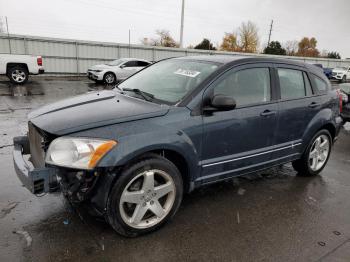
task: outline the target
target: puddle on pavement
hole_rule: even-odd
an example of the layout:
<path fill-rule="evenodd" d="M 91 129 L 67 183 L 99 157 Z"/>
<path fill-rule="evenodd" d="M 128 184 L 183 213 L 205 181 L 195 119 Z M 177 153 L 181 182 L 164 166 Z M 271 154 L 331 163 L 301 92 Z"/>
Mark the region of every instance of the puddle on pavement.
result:
<path fill-rule="evenodd" d="M 28 96 L 34 96 L 41 95 L 39 96 L 46 94 L 41 90 L 40 86 L 34 88 L 23 85 L 17 85 L 7 84 L 9 85 L 5 88 L 0 88 L 0 96 L 11 96 L 15 97 Z"/>

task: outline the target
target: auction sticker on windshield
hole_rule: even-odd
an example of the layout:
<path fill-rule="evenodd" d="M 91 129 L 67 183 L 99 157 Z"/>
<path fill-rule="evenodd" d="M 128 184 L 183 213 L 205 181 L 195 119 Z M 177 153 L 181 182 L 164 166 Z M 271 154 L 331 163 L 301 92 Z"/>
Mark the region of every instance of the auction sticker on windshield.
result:
<path fill-rule="evenodd" d="M 173 73 L 176 74 L 181 75 L 194 78 L 198 76 L 201 73 L 197 71 L 195 71 L 184 69 L 179 68 L 178 70 Z"/>

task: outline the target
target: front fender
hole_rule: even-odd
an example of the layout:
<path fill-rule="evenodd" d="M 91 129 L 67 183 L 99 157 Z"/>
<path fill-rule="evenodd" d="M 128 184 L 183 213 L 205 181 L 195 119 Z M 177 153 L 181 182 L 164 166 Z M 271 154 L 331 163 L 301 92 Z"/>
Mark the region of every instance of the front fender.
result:
<path fill-rule="evenodd" d="M 150 151 L 161 150 L 171 150 L 181 155 L 187 162 L 190 173 L 198 177 L 200 171 L 198 163 L 199 163 L 199 155 L 194 145 L 189 137 L 183 131 L 171 131 L 168 129 L 163 131 L 156 131 L 132 135 L 123 137 L 118 140 L 118 145 L 104 157 L 98 165 L 98 167 L 110 167 L 123 166 L 131 160 Z"/>

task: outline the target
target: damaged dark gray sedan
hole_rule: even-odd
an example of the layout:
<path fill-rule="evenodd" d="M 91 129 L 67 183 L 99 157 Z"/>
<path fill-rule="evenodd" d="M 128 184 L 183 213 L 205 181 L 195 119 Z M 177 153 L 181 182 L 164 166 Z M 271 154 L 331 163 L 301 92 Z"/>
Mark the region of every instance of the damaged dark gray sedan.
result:
<path fill-rule="evenodd" d="M 38 109 L 29 114 L 28 136 L 14 138 L 14 163 L 17 174 L 23 184 L 34 194 L 38 194 L 60 190 L 74 203 L 87 202 L 99 215 L 103 216 L 117 232 L 125 236 L 135 236 L 156 230 L 174 216 L 180 205 L 184 193 L 189 192 L 200 186 L 290 162 L 300 175 L 318 175 L 326 164 L 342 123 L 339 93 L 331 90 L 329 80 L 314 66 L 291 61 L 267 58 L 254 58 L 215 56 L 204 56 L 169 59 L 156 63 L 129 78 L 112 90 L 93 92 L 61 101 Z"/>

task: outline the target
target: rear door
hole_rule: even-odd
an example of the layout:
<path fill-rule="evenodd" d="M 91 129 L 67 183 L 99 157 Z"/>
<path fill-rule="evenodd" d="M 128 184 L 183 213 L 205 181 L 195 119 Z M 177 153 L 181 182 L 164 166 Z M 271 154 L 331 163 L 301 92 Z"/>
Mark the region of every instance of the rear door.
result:
<path fill-rule="evenodd" d="M 273 159 L 281 159 L 281 160 L 294 157 L 299 153 L 301 153 L 303 135 L 310 122 L 319 111 L 322 105 L 318 94 L 312 90 L 310 79 L 310 76 L 303 67 L 302 67 L 279 64 L 275 66 L 276 81 L 279 93 L 278 95 L 280 99 L 278 105 L 278 112 L 279 110 L 277 132 L 275 137 L 276 141 L 275 142 L 277 151 L 274 152 Z"/>
<path fill-rule="evenodd" d="M 274 100 L 273 81 L 270 72 L 269 64 L 255 64 L 236 67 L 228 71 L 224 74 L 207 89 L 204 98 L 219 94 L 231 96 L 236 100 L 237 105 L 236 109 L 229 111 L 222 111 L 203 116 L 202 167 L 202 177 L 200 178 L 204 183 L 221 179 L 257 169 L 270 161 L 272 148 L 277 124 L 277 104 Z"/>

